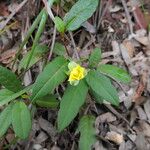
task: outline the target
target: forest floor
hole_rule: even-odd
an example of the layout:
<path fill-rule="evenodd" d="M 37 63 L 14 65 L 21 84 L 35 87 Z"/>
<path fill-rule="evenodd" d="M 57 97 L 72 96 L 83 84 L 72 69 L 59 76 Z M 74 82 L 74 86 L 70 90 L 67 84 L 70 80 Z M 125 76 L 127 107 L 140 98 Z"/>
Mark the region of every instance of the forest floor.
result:
<path fill-rule="evenodd" d="M 67 40 L 66 45 L 71 54 L 72 49 L 75 45 L 81 58 L 83 55 L 86 59 L 96 45 L 102 48 L 102 64 L 112 64 L 121 67 L 128 71 L 132 78 L 131 84 L 120 84 L 114 83 L 119 95 L 120 100 L 120 104 L 118 108 L 110 105 L 101 104 L 96 104 L 89 107 L 89 111 L 95 115 L 96 119 L 95 126 L 98 139 L 94 146 L 94 150 L 150 150 L 150 0 L 114 0 L 101 0 L 100 4 L 96 11 L 88 21 L 84 23 L 82 27 L 73 32 L 73 41 L 71 40 L 70 35 L 66 33 Z M 42 0 L 19 0 L 5 1 L 0 0 L 0 64 L 11 69 L 16 53 L 21 42 L 24 38 L 33 21 L 39 12 L 44 6 Z M 14 134 L 10 128 L 7 133 L 0 143 L 0 149 L 11 144 L 8 149 L 25 150 L 35 149 L 36 150 L 77 150 L 78 136 L 74 131 L 78 118 L 75 119 L 71 125 L 61 133 L 57 132 L 55 125 L 57 114 L 57 110 L 42 108 L 39 107 L 33 121 L 32 130 L 28 140 L 13 142 Z M 51 47 L 53 39 L 54 26 L 50 18 L 46 26 L 43 34 L 40 43 L 48 45 L 50 49 Z M 34 81 L 36 76 L 41 71 L 42 59 L 28 71 L 24 78 L 24 85 L 28 85 Z M 61 7 L 52 6 L 52 11 L 56 14 L 63 18 L 64 14 L 65 1 L 62 0 Z M 30 41 L 22 52 L 23 56 L 31 46 L 33 41 Z M 60 42 L 60 35 L 56 32 L 55 42 Z M 70 5 L 74 2 L 68 0 L 67 4 Z M 16 72 L 17 66 L 11 71 Z"/>

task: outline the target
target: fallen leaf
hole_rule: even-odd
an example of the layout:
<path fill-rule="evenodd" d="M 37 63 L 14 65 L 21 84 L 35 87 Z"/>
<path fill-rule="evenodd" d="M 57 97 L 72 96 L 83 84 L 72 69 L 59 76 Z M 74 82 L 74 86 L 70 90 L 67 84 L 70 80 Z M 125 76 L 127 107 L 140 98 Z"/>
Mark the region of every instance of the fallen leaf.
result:
<path fill-rule="evenodd" d="M 8 7 L 5 2 L 0 2 L 0 16 L 5 16 L 5 17 L 9 15 Z"/>
<path fill-rule="evenodd" d="M 44 119 L 40 117 L 38 120 L 39 125 L 41 128 L 42 129 L 46 132 L 51 136 L 53 142 L 57 141 L 56 140 L 56 136 L 57 132 L 53 125 L 51 123 Z"/>
<path fill-rule="evenodd" d="M 141 0 L 132 0 L 128 1 L 127 5 L 132 7 L 139 6 L 140 8 L 141 4 Z"/>
<path fill-rule="evenodd" d="M 123 135 L 116 133 L 118 132 L 110 131 L 112 132 L 108 132 L 105 138 L 111 141 L 112 141 L 118 145 L 120 145 L 124 140 Z"/>
<path fill-rule="evenodd" d="M 10 49 L 12 50 L 8 50 L 1 54 L 0 57 L 0 63 L 7 64 L 9 64 L 14 58 L 16 54 L 16 49 Z"/>
<path fill-rule="evenodd" d="M 123 44 L 126 48 L 128 51 L 128 55 L 129 53 L 130 58 L 132 58 L 135 51 L 135 49 L 133 43 L 129 40 L 125 40 L 124 39 Z"/>
<path fill-rule="evenodd" d="M 144 104 L 144 109 L 150 123 L 150 100 L 147 100 Z"/>
<path fill-rule="evenodd" d="M 124 45 L 125 44 L 120 44 L 120 49 L 123 59 L 128 67 L 129 71 L 131 72 L 133 76 L 137 76 L 138 75 L 137 71 L 136 71 L 134 66 L 131 60 L 128 50 Z"/>
<path fill-rule="evenodd" d="M 117 12 L 122 9 L 119 5 L 114 5 L 116 6 L 112 7 L 112 4 L 109 9 L 111 13 L 113 13 Z"/>
<path fill-rule="evenodd" d="M 54 145 L 51 149 L 52 150 L 61 150 L 59 147 Z"/>
<path fill-rule="evenodd" d="M 136 125 L 132 128 L 138 133 L 136 134 L 141 134 L 141 133 L 146 137 L 150 137 L 150 126 L 147 122 L 143 120 L 139 120 L 137 124 L 134 124 Z"/>
<path fill-rule="evenodd" d="M 148 144 L 145 138 L 142 134 L 138 134 L 135 142 L 137 150 L 149 150 L 147 148 L 147 144 Z"/>
<path fill-rule="evenodd" d="M 137 30 L 135 35 L 134 36 L 135 41 L 136 40 L 141 44 L 145 46 L 148 46 L 149 44 L 149 39 L 147 35 L 146 34 L 146 30 L 144 29 L 139 29 L 141 30 Z"/>
<path fill-rule="evenodd" d="M 146 114 L 142 108 L 143 107 L 137 106 L 136 105 L 136 109 L 138 113 L 138 115 L 140 120 L 147 120 L 147 118 Z"/>
<path fill-rule="evenodd" d="M 48 137 L 45 132 L 41 131 L 36 138 L 35 141 L 37 144 L 40 144 L 48 139 Z"/>
<path fill-rule="evenodd" d="M 105 113 L 101 115 L 96 118 L 96 124 L 107 122 L 108 123 L 115 121 L 116 121 L 116 115 L 115 117 L 112 113 L 108 112 L 106 113 Z"/>
<path fill-rule="evenodd" d="M 145 29 L 149 26 L 148 25 L 146 21 L 143 13 L 139 7 L 137 6 L 135 6 L 133 10 L 134 17 L 135 19 L 137 24 L 135 24 L 139 26 L 139 28 L 144 29 Z"/>
<path fill-rule="evenodd" d="M 33 147 L 34 150 L 40 150 L 44 148 L 39 144 L 34 144 Z"/>
<path fill-rule="evenodd" d="M 89 32 L 93 34 L 97 33 L 96 32 L 96 28 L 91 24 L 87 21 L 81 25 Z"/>
<path fill-rule="evenodd" d="M 144 72 L 143 73 L 138 86 L 133 97 L 133 103 L 134 101 L 137 105 L 141 104 L 140 97 L 141 99 L 142 94 L 144 91 L 146 87 L 147 83 L 147 72 L 146 71 Z"/>
<path fill-rule="evenodd" d="M 93 146 L 95 150 L 107 150 L 103 145 L 101 142 L 102 141 L 98 141 L 93 145 L 95 146 Z"/>

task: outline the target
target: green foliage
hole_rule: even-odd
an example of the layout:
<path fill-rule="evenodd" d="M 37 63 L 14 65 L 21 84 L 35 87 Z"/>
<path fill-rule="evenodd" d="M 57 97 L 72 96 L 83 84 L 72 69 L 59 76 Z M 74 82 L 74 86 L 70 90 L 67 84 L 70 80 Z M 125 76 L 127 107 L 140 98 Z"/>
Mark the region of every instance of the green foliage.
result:
<path fill-rule="evenodd" d="M 56 16 L 54 20 L 55 25 L 57 29 L 60 33 L 64 33 L 65 31 L 65 24 L 61 18 L 57 16 Z"/>
<path fill-rule="evenodd" d="M 95 11 L 98 5 L 98 0 L 79 0 L 79 1 L 75 3 L 69 12 L 65 15 L 64 20 L 64 21 L 66 25 L 66 30 L 71 31 L 78 29 L 81 25 L 83 23 L 89 18 L 90 18 Z"/>
<path fill-rule="evenodd" d="M 106 64 L 107 65 L 101 65 L 98 67 L 98 71 L 99 71 L 104 74 L 118 81 L 120 81 L 124 83 L 128 83 L 131 82 L 131 78 L 129 74 L 124 70 L 115 66 Z"/>
<path fill-rule="evenodd" d="M 60 43 L 54 43 L 56 39 L 52 43 L 53 53 L 56 55 L 52 55 L 53 60 L 46 65 L 43 72 L 38 75 L 34 84 L 23 89 L 21 82 L 14 73 L 4 67 L 0 66 L 0 85 L 4 86 L 7 89 L 0 90 L 0 106 L 6 106 L 0 115 L 0 138 L 4 135 L 11 124 L 17 137 L 24 139 L 28 138 L 31 128 L 31 115 L 34 111 L 35 105 L 48 108 L 58 108 L 59 102 L 60 104 L 60 108 L 58 112 L 57 125 L 60 132 L 68 126 L 78 114 L 82 106 L 86 101 L 86 96 L 89 89 L 89 96 L 94 97 L 95 101 L 102 104 L 105 101 L 117 106 L 119 104 L 119 100 L 116 89 L 111 83 L 110 79 L 105 76 L 107 76 L 124 83 L 129 83 L 131 79 L 127 72 L 117 67 L 110 65 L 98 65 L 101 59 L 101 48 L 95 48 L 92 52 L 87 63 L 89 68 L 85 68 L 76 63 L 84 64 L 83 60 L 78 60 L 78 62 L 74 62 L 70 56 L 70 52 L 66 52 L 66 46 Z M 21 51 L 32 35 L 33 32 L 37 29 L 35 33 L 35 37 L 33 40 L 33 44 L 30 51 L 26 54 L 20 62 L 19 71 L 26 71 L 20 73 L 22 75 L 31 67 L 46 55 L 45 55 L 48 50 L 48 47 L 44 45 L 39 45 L 40 39 L 45 27 L 48 16 L 47 10 L 43 8 L 33 23 L 20 47 L 14 62 L 14 65 Z M 71 4 L 69 7 L 75 2 L 76 2 L 65 16 L 63 20 L 56 16 L 51 15 L 57 29 L 61 33 L 61 37 L 57 39 L 66 42 L 64 31 L 73 31 L 77 29 L 89 18 L 90 18 L 97 8 L 99 1 L 97 0 L 80 0 L 68 3 L 66 4 Z M 80 112 L 81 119 L 78 128 L 80 133 L 79 148 L 81 150 L 90 150 L 96 139 L 94 125 L 95 117 L 87 115 L 82 117 Z M 64 87 L 56 90 L 60 95 L 64 94 L 60 102 L 53 96 L 55 95 L 54 90 L 58 87 Z M 31 113 L 25 103 L 22 100 L 32 100 L 27 102 L 33 103 Z M 48 0 L 49 7 L 50 7 L 59 0 Z M 88 114 L 88 109 L 83 110 L 84 114 Z M 65 85 L 60 86 L 59 85 L 66 80 Z M 30 97 L 29 91 L 33 94 Z M 70 84 L 66 87 L 66 82 Z M 54 58 L 57 54 L 59 57 Z M 25 97 L 21 94 L 25 93 Z M 69 58 L 70 62 L 65 57 Z M 15 103 L 10 101 L 15 100 Z M 19 77 L 23 79 L 23 76 Z M 65 55 L 69 53 L 68 56 Z"/>
<path fill-rule="evenodd" d="M 21 70 L 23 68 L 24 69 L 29 68 L 39 61 L 42 57 L 48 50 L 48 47 L 44 45 L 37 45 L 35 48 L 32 58 L 28 66 L 28 68 L 27 67 L 27 63 L 28 60 L 31 54 L 31 51 L 27 52 L 26 54 L 20 62 L 19 66 L 19 70 Z"/>
<path fill-rule="evenodd" d="M 79 128 L 80 133 L 79 148 L 81 150 L 91 150 L 92 148 L 91 146 L 96 142 L 95 131 L 96 133 L 94 126 L 95 118 L 92 116 L 90 116 L 86 115 L 88 116 L 83 116 L 80 121 L 79 125 L 78 129 Z"/>
<path fill-rule="evenodd" d="M 29 109 L 27 107 L 24 102 L 18 101 L 13 105 L 12 114 L 12 125 L 16 135 L 17 136 L 22 139 L 26 139 L 29 135 L 29 134 L 31 127 L 31 117 Z"/>
<path fill-rule="evenodd" d="M 11 124 L 11 116 L 12 108 L 12 104 L 8 105 L 0 114 L 0 138 L 4 135 Z"/>
<path fill-rule="evenodd" d="M 32 96 L 31 98 L 33 102 L 34 100 L 44 96 L 50 93 L 52 93 L 55 88 L 66 79 L 67 75 L 66 77 L 67 67 L 67 62 L 68 64 L 67 60 L 62 57 L 58 57 L 56 58 L 46 66 L 44 70 L 38 77 L 34 85 L 33 90 Z"/>
<path fill-rule="evenodd" d="M 17 92 L 22 89 L 22 85 L 21 82 L 13 72 L 4 67 L 0 66 L 0 84 L 2 85 L 9 90 L 15 92 Z"/>
<path fill-rule="evenodd" d="M 73 119 L 75 118 L 79 111 L 80 107 L 84 104 L 88 89 L 88 87 L 84 80 L 81 80 L 79 84 L 77 86 L 73 86 L 69 85 L 69 86 L 65 92 L 63 97 L 62 98 L 60 105 L 60 108 L 58 114 L 58 130 L 61 131 L 70 124 Z"/>
<path fill-rule="evenodd" d="M 117 94 L 117 92 L 113 85 L 111 83 L 109 79 L 103 75 L 101 74 L 97 71 L 91 70 L 88 74 L 86 78 L 87 83 L 88 83 L 92 90 L 98 94 L 102 99 L 109 102 L 114 105 L 118 106 L 119 102 L 119 98 Z"/>
<path fill-rule="evenodd" d="M 9 95 L 8 94 L 5 98 L 5 96 L 0 99 L 0 106 L 2 106 L 6 104 L 20 96 L 31 89 L 31 85 L 30 87 L 26 87 L 26 88 L 16 93 L 13 93 Z"/>
<path fill-rule="evenodd" d="M 103 98 L 93 90 L 91 88 L 89 92 L 92 97 L 97 103 L 102 104 L 103 102 Z"/>
<path fill-rule="evenodd" d="M 57 108 L 59 104 L 58 100 L 56 100 L 55 96 L 51 95 L 47 95 L 45 96 L 40 98 L 36 100 L 36 104 L 41 107 L 53 108 Z"/>
<path fill-rule="evenodd" d="M 36 18 L 28 31 L 25 37 L 25 38 L 21 44 L 15 58 L 14 63 L 15 63 L 22 50 L 24 46 L 28 41 L 33 32 L 38 25 L 40 21 L 42 16 L 45 11 L 43 8 Z"/>
<path fill-rule="evenodd" d="M 95 48 L 92 52 L 89 59 L 89 67 L 93 68 L 91 67 L 97 67 L 97 66 L 101 59 L 101 49 L 99 48 Z"/>
<path fill-rule="evenodd" d="M 56 42 L 53 49 L 53 53 L 54 53 L 60 56 L 64 56 L 66 52 L 65 50 L 65 46 L 60 43 Z"/>
<path fill-rule="evenodd" d="M 15 93 L 7 89 L 3 89 L 1 90 L 0 91 L 0 101 L 3 99 L 7 98 Z"/>
<path fill-rule="evenodd" d="M 26 70 L 28 68 L 31 60 L 34 54 L 35 49 L 36 47 L 39 43 L 39 41 L 44 30 L 48 15 L 45 11 L 44 11 L 42 15 L 38 29 L 35 36 L 31 50 L 31 52 L 27 61 Z"/>

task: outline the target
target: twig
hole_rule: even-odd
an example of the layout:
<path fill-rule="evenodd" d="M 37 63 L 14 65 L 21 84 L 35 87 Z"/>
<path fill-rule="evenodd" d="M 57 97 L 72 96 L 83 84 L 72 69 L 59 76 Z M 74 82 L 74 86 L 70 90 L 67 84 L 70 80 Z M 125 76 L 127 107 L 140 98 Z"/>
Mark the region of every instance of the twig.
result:
<path fill-rule="evenodd" d="M 102 6 L 102 0 L 100 3 L 99 18 L 98 24 L 97 27 L 97 31 L 100 27 L 100 25 L 103 18 L 107 11 L 109 6 L 110 1 L 111 0 L 107 1 L 106 5 L 102 13 L 102 8 L 103 4 Z"/>
<path fill-rule="evenodd" d="M 7 24 L 19 10 L 25 5 L 28 0 L 24 0 L 23 2 L 19 4 L 19 6 L 15 9 L 14 10 L 8 17 L 4 23 L 2 25 L 0 30 L 4 30 L 3 29 Z"/>
<path fill-rule="evenodd" d="M 55 25 L 54 29 L 52 41 L 51 47 L 48 58 L 48 61 L 50 61 L 52 54 L 55 42 L 56 36 L 56 27 Z"/>
<path fill-rule="evenodd" d="M 65 50 L 68 57 L 70 56 L 70 54 L 68 50 L 67 46 L 65 42 L 64 35 L 61 35 L 61 39 L 65 47 Z M 67 37 L 67 36 L 66 35 L 66 37 Z"/>
<path fill-rule="evenodd" d="M 129 126 L 130 128 L 130 125 L 128 121 L 127 121 L 125 117 L 124 117 L 114 109 L 111 105 L 107 104 L 104 104 L 108 109 L 120 119 L 123 119 Z"/>
<path fill-rule="evenodd" d="M 42 0 L 44 4 L 47 11 L 47 12 L 52 20 L 53 22 L 54 20 L 54 16 L 51 10 L 51 5 L 49 8 L 49 5 L 47 1 L 46 0 Z"/>
<path fill-rule="evenodd" d="M 123 6 L 126 14 L 126 16 L 128 20 L 129 28 L 131 35 L 134 35 L 133 31 L 133 27 L 130 15 L 125 1 L 123 0 L 121 0 Z"/>
<path fill-rule="evenodd" d="M 72 44 L 74 48 L 73 49 L 77 59 L 80 60 L 79 54 L 78 54 L 75 42 L 73 38 L 72 32 L 69 32 L 71 38 Z"/>

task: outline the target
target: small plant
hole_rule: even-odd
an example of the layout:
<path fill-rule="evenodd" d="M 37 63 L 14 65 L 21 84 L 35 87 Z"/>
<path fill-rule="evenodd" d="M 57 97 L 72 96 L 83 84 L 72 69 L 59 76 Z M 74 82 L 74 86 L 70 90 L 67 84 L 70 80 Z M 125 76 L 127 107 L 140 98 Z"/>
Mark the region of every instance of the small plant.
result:
<path fill-rule="evenodd" d="M 58 112 L 57 125 L 58 131 L 61 132 L 72 122 L 79 112 L 80 112 L 78 130 L 80 133 L 79 148 L 82 150 L 90 150 L 96 139 L 94 125 L 95 117 L 88 113 L 87 106 L 87 95 L 91 97 L 95 102 L 102 103 L 106 102 L 118 106 L 119 104 L 119 100 L 116 89 L 111 83 L 111 79 L 123 82 L 124 83 L 129 83 L 131 79 L 127 72 L 115 66 L 110 65 L 98 64 L 101 60 L 101 49 L 97 47 L 92 52 L 90 56 L 87 60 L 73 60 L 71 56 L 65 54 L 65 47 L 59 43 L 55 43 L 53 51 L 57 56 L 45 66 L 43 72 L 39 74 L 34 84 L 28 87 L 24 87 L 21 82 L 15 74 L 9 70 L 1 66 L 0 67 L 0 84 L 4 87 L 0 92 L 0 106 L 5 107 L 0 115 L 0 138 L 4 135 L 9 127 L 13 128 L 17 138 L 26 139 L 29 135 L 32 125 L 31 121 L 33 116 L 31 114 L 33 105 L 52 108 L 56 108 L 60 103 L 60 107 Z M 63 36 L 68 31 L 73 31 L 79 28 L 95 11 L 98 5 L 98 0 L 87 0 L 83 6 L 84 0 L 79 0 L 64 17 L 63 19 L 56 16 L 54 20 L 54 23 L 59 33 Z M 23 47 L 28 41 L 34 30 L 38 25 L 38 29 L 35 36 L 31 50 L 24 56 L 20 63 L 18 71 L 24 69 L 24 72 L 31 67 L 48 53 L 48 47 L 44 45 L 39 45 L 39 40 L 46 24 L 48 14 L 44 8 L 37 17 L 21 46 L 16 57 L 18 57 Z M 60 102 L 56 99 L 55 92 L 55 88 L 64 82 L 67 84 L 66 89 L 63 91 L 63 95 Z M 84 61 L 88 62 L 88 66 L 84 67 Z M 50 8 L 54 1 L 49 1 Z M 80 111 L 82 107 L 84 105 L 85 110 Z M 61 52 L 57 50 L 61 48 Z"/>

